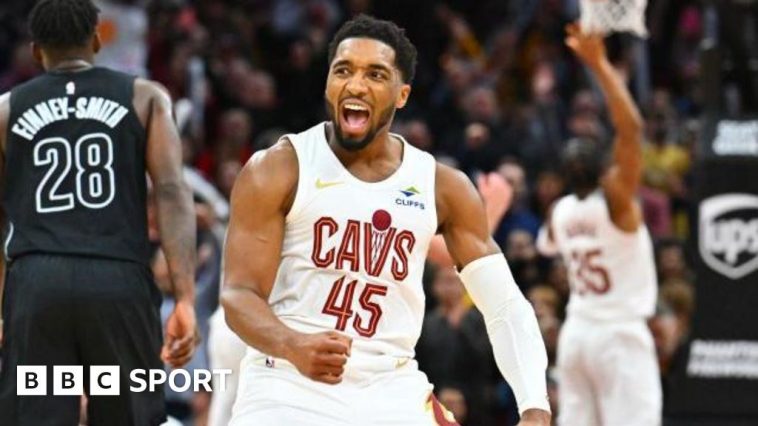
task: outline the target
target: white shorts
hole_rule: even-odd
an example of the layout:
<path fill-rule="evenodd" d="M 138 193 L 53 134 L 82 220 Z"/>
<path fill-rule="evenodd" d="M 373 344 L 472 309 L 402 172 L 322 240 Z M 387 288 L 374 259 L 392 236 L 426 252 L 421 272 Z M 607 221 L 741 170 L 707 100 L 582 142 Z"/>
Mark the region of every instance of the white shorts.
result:
<path fill-rule="evenodd" d="M 559 336 L 557 362 L 560 394 L 558 425 L 563 426 L 588 426 L 601 425 L 624 426 L 657 426 L 661 424 L 662 395 L 659 371 L 653 340 L 645 320 L 605 323 L 578 318 L 569 318 L 564 325 Z"/>
<path fill-rule="evenodd" d="M 424 426 L 452 424 L 452 415 L 441 407 L 432 396 L 432 386 L 423 372 L 419 371 L 415 360 L 408 360 L 380 371 L 368 371 L 362 368 L 350 367 L 351 357 L 341 384 L 331 385 L 314 381 L 300 374 L 291 364 L 284 360 L 268 358 L 250 350 L 242 363 L 240 384 L 230 426 L 273 426 L 288 425 L 311 426 L 368 426 L 391 425 Z"/>
<path fill-rule="evenodd" d="M 211 401 L 208 418 L 208 426 L 226 426 L 229 422 L 238 387 L 240 364 L 246 352 L 247 346 L 225 323 L 223 308 L 219 307 L 209 320 L 210 326 L 208 341 L 208 350 L 211 369 L 229 369 L 233 372 L 226 379 L 226 388 L 224 392 L 214 391 L 211 396 Z M 213 390 L 218 389 L 218 376 L 214 375 Z"/>

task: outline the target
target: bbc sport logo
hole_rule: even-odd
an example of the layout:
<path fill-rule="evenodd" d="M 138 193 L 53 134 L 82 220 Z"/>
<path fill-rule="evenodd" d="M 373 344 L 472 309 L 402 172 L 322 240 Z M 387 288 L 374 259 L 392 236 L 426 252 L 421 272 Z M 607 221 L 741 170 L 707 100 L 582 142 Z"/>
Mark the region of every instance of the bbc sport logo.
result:
<path fill-rule="evenodd" d="M 199 392 L 201 388 L 209 393 L 213 390 L 211 384 L 213 376 L 218 376 L 213 391 L 226 392 L 226 377 L 232 374 L 232 369 L 197 369 L 190 371 L 183 369 L 175 369 L 168 373 L 161 369 L 136 369 L 129 372 L 129 391 L 137 393 L 155 391 L 158 386 L 165 384 L 175 392 L 183 392 L 191 389 L 195 392 Z M 121 383 L 120 366 L 89 366 L 89 396 L 95 396 L 121 395 Z M 17 366 L 17 396 L 43 396 L 48 394 L 48 370 L 46 366 L 32 365 Z M 84 395 L 84 366 L 66 365 L 68 366 L 53 366 L 53 395 L 59 396 Z"/>

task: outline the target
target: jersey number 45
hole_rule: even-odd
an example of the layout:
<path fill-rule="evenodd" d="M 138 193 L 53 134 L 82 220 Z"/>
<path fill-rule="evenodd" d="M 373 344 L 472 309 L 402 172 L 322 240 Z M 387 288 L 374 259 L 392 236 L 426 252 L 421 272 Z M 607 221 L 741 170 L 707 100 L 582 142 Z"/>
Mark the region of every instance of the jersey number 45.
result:
<path fill-rule="evenodd" d="M 334 282 L 321 313 L 337 317 L 337 322 L 334 328 L 340 331 L 344 331 L 347 325 L 348 321 L 354 314 L 353 307 L 353 298 L 358 281 L 354 279 L 345 285 L 345 275 Z M 378 323 L 382 315 L 382 310 L 380 305 L 371 301 L 372 297 L 384 297 L 387 293 L 387 287 L 380 285 L 367 283 L 360 295 L 358 301 L 362 309 L 368 313 L 368 317 L 366 320 L 356 313 L 352 325 L 358 334 L 365 337 L 372 337 L 376 332 Z"/>

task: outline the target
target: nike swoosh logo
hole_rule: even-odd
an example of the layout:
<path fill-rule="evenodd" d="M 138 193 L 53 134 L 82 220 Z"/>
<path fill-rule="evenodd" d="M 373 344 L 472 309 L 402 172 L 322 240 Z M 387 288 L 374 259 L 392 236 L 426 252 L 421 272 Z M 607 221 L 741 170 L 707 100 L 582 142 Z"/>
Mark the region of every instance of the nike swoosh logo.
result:
<path fill-rule="evenodd" d="M 322 189 L 333 186 L 343 184 L 341 183 L 345 183 L 341 181 L 332 181 L 334 182 L 322 181 L 319 177 L 316 181 L 316 188 L 318 189 Z"/>

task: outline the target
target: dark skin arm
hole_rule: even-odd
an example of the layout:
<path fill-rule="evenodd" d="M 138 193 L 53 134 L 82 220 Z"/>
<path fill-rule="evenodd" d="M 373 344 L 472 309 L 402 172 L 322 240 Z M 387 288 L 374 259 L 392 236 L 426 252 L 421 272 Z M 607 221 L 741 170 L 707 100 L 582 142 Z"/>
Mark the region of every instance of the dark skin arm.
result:
<path fill-rule="evenodd" d="M 615 133 L 613 148 L 613 164 L 604 176 L 601 182 L 607 201 L 612 220 L 619 229 L 628 232 L 634 232 L 642 223 L 641 207 L 635 198 L 640 184 L 643 169 L 641 144 L 643 127 L 643 120 L 627 88 L 607 58 L 603 37 L 599 35 L 583 34 L 576 23 L 568 26 L 566 43 L 591 71 L 598 81 L 606 101 Z"/>
<path fill-rule="evenodd" d="M 490 235 L 487 223 L 487 219 L 484 205 L 475 187 L 463 173 L 443 165 L 438 165 L 436 175 L 436 192 L 438 223 L 450 254 L 459 270 L 463 269 L 467 264 L 477 259 L 493 254 L 500 253 L 500 249 Z M 518 426 L 550 426 L 551 413 L 538 409 L 527 409 L 522 415 Z"/>
<path fill-rule="evenodd" d="M 634 232 L 643 222 L 642 211 L 636 196 L 641 180 L 643 167 L 641 146 L 643 126 L 643 120 L 627 88 L 610 63 L 607 58 L 603 37 L 599 35 L 582 34 L 578 24 L 572 24 L 566 27 L 567 34 L 566 43 L 579 58 L 592 72 L 597 79 L 606 100 L 615 132 L 613 147 L 613 163 L 602 179 L 601 183 L 607 202 L 611 218 L 615 226 L 626 232 Z M 549 212 L 547 222 L 549 239 L 553 241 L 553 231 Z"/>
<path fill-rule="evenodd" d="M 256 155 L 247 163 L 236 180 L 231 196 L 230 220 L 225 243 L 223 281 L 221 300 L 228 325 L 243 341 L 270 356 L 287 359 L 305 376 L 323 383 L 336 384 L 341 382 L 345 364 L 350 353 L 351 339 L 334 331 L 311 334 L 300 333 L 286 326 L 274 313 L 268 303 L 280 262 L 286 215 L 292 204 L 298 180 L 298 165 L 294 149 L 288 141 L 282 140 L 273 147 Z"/>
<path fill-rule="evenodd" d="M 196 237 L 194 207 L 189 188 L 183 180 L 181 142 L 172 117 L 172 104 L 168 93 L 155 83 L 141 79 L 136 79 L 134 87 L 134 106 L 147 132 L 147 169 L 153 184 L 162 248 L 166 257 L 171 278 L 176 305 L 166 324 L 166 337 L 161 354 L 163 361 L 174 367 L 179 367 L 187 363 L 192 356 L 197 342 L 196 331 L 194 280 L 196 257 Z"/>
<path fill-rule="evenodd" d="M 8 128 L 10 111 L 10 91 L 0 95 L 0 176 L 3 178 L 0 181 L 0 194 L 2 194 L 5 182 L 4 179 L 5 154 L 6 138 Z M 4 288 L 5 266 L 5 258 L 4 254 L 0 256 L 0 347 L 2 346 L 3 336 L 3 318 L 2 307 Z M 0 208 L 0 225 L 5 226 L 6 217 L 4 209 Z"/>

